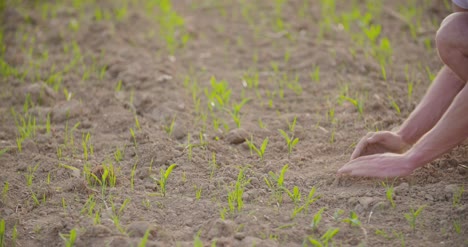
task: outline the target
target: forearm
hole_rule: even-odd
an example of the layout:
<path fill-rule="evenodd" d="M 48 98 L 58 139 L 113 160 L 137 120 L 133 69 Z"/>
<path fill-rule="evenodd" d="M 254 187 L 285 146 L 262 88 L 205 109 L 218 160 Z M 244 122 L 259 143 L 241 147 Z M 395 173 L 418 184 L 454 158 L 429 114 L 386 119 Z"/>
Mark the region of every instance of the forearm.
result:
<path fill-rule="evenodd" d="M 414 144 L 425 134 L 434 127 L 449 107 L 457 94 L 461 91 L 465 84 L 462 80 L 451 71 L 448 67 L 444 66 L 439 72 L 433 83 L 420 103 L 398 130 L 397 134 L 401 136 L 404 141 L 409 144 Z M 467 111 L 464 115 L 468 115 Z"/>
<path fill-rule="evenodd" d="M 415 167 L 420 167 L 432 161 L 464 141 L 468 136 L 468 86 L 464 86 L 446 112 L 432 130 L 422 137 L 420 141 L 415 144 L 412 148 L 405 153 Z"/>

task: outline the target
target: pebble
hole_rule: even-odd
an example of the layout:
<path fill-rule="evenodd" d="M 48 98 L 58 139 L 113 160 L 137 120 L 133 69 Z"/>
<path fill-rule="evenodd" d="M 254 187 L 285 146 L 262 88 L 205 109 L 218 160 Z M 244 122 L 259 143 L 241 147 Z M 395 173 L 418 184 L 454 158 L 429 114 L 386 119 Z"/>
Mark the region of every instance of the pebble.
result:
<path fill-rule="evenodd" d="M 131 224 L 127 226 L 127 233 L 128 233 L 130 237 L 141 238 L 143 237 L 148 229 L 150 230 L 150 234 L 149 238 L 151 239 L 156 237 L 157 233 L 156 228 L 152 223 L 145 221 L 136 221 L 131 223 Z"/>
<path fill-rule="evenodd" d="M 394 188 L 394 193 L 397 195 L 401 195 L 405 194 L 409 191 L 409 187 L 408 183 L 407 183 L 404 182 L 399 185 L 395 187 Z"/>
<path fill-rule="evenodd" d="M 434 197 L 430 194 L 425 194 L 424 198 L 429 201 L 434 201 Z"/>
<path fill-rule="evenodd" d="M 452 200 L 453 196 L 453 194 L 457 192 L 459 190 L 459 186 L 455 184 L 451 184 L 446 186 L 445 186 L 444 190 L 445 194 L 445 199 L 448 200 Z"/>
<path fill-rule="evenodd" d="M 207 234 L 207 238 L 211 239 L 223 237 L 228 237 L 233 235 L 235 231 L 235 224 L 233 221 L 227 220 L 217 219 L 212 225 Z"/>
<path fill-rule="evenodd" d="M 247 131 L 241 128 L 237 128 L 230 131 L 226 136 L 226 141 L 230 144 L 239 144 L 245 142 L 245 140 L 249 138 L 249 135 Z"/>
<path fill-rule="evenodd" d="M 376 200 L 374 198 L 370 197 L 362 197 L 358 199 L 360 206 L 361 204 L 364 209 L 369 209 Z"/>
<path fill-rule="evenodd" d="M 83 112 L 83 108 L 80 102 L 79 102 L 75 100 L 71 100 L 57 105 L 53 107 L 52 112 L 52 120 L 55 122 L 62 122 L 68 119 L 70 119 L 78 116 Z"/>
<path fill-rule="evenodd" d="M 29 94 L 32 101 L 39 104 L 40 105 L 53 105 L 54 102 L 57 97 L 57 93 L 45 83 L 35 83 L 25 87 L 22 91 L 22 96 L 27 96 L 25 95 Z M 25 99 L 21 99 L 22 102 Z"/>

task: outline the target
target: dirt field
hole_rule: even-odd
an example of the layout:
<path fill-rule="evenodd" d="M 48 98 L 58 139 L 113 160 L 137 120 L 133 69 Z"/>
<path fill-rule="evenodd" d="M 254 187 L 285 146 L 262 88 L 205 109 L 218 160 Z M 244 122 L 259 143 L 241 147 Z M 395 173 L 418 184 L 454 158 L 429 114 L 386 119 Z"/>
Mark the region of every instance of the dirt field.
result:
<path fill-rule="evenodd" d="M 435 50 L 433 38 L 440 22 L 450 11 L 442 1 L 386 1 L 385 6 L 377 1 L 320 1 L 176 0 L 170 6 L 164 0 L 46 1 L 3 1 L 1 6 L 0 101 L 0 219 L 5 221 L 5 232 L 0 231 L 0 245 L 9 246 L 62 246 L 67 242 L 75 246 L 146 246 L 171 246 L 468 246 L 468 194 L 463 192 L 468 179 L 468 149 L 463 145 L 406 178 L 391 180 L 338 177 L 335 172 L 347 162 L 358 140 L 369 131 L 396 129 L 415 107 L 441 66 Z M 258 147 L 268 138 L 263 158 L 245 142 L 246 138 Z M 177 164 L 164 185 L 161 173 L 173 164 Z M 280 129 L 297 143 L 290 151 Z M 409 220 L 411 211 L 423 207 L 412 226 Z M 392 206 L 382 182 L 394 189 Z M 279 175 L 287 163 L 283 185 Z"/>

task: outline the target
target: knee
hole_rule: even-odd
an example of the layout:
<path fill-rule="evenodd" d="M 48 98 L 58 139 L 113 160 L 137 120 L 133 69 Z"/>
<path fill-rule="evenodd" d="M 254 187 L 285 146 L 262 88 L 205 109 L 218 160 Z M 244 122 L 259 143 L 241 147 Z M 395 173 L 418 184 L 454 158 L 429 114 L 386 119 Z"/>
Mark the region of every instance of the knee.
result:
<path fill-rule="evenodd" d="M 441 26 L 437 32 L 435 40 L 438 52 L 441 59 L 445 64 L 449 64 L 455 53 L 461 51 L 465 54 L 468 54 L 468 36 L 465 30 L 468 28 L 468 12 L 456 12 L 446 17 L 442 22 Z"/>

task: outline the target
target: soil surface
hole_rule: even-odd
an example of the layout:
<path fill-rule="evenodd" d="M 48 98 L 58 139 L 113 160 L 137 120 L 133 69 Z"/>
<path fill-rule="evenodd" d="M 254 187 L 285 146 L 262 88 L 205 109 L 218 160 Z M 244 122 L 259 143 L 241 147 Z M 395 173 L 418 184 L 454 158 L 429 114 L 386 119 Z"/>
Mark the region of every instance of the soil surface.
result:
<path fill-rule="evenodd" d="M 415 107 L 442 65 L 435 50 L 433 38 L 440 22 L 450 12 L 442 1 L 388 1 L 376 11 L 374 1 L 349 1 L 337 5 L 335 15 L 339 17 L 356 10 L 360 11 L 349 28 L 337 18 L 328 18 L 324 13 L 324 1 L 287 0 L 278 14 L 273 1 L 197 0 L 173 0 L 173 10 L 184 19 L 184 28 L 177 27 L 165 36 L 160 10 L 149 8 L 144 1 L 107 0 L 58 3 L 37 1 L 8 1 L 2 15 L 3 45 L 0 85 L 0 163 L 0 219 L 6 220 L 5 246 L 63 246 L 73 228 L 77 233 L 75 246 L 138 246 L 148 229 L 147 246 L 193 246 L 198 237 L 206 246 L 312 246 L 311 238 L 326 245 L 325 232 L 339 228 L 338 233 L 327 243 L 331 246 L 468 246 L 468 195 L 461 190 L 467 186 L 468 149 L 462 145 L 408 177 L 391 180 L 338 177 L 335 172 L 348 161 L 355 145 L 368 131 L 396 129 Z M 388 37 L 392 50 L 384 75 L 361 28 L 365 11 L 375 11 L 370 23 L 383 27 L 377 40 Z M 408 20 L 399 13 L 410 5 L 417 6 L 421 19 L 413 37 Z M 278 175 L 287 163 L 283 186 L 292 193 L 296 185 L 302 198 L 295 201 L 276 185 L 273 173 Z M 259 147 L 265 138 L 269 140 L 263 159 L 249 149 L 246 138 Z M 177 164 L 167 179 L 165 195 L 160 185 L 160 171 Z M 290 154 L 279 129 L 299 140 Z M 413 229 L 404 215 L 424 205 Z M 235 195 L 236 181 L 241 170 L 244 175 L 237 187 L 245 190 L 229 204 L 228 195 Z M 394 208 L 389 201 L 382 181 L 394 186 Z M 233 106 L 248 98 L 240 111 L 240 128 L 235 121 Z M 316 228 L 311 226 L 314 216 L 323 208 L 322 219 Z M 222 99 L 211 97 L 216 90 L 230 96 Z M 308 194 L 314 188 L 316 201 L 308 203 Z M 164 37 L 176 38 L 171 46 Z M 408 94 L 408 84 L 413 85 L 412 94 Z M 98 19 L 98 7 L 104 15 Z M 353 103 L 363 107 L 361 113 Z M 358 216 L 350 222 L 353 212 Z"/>

